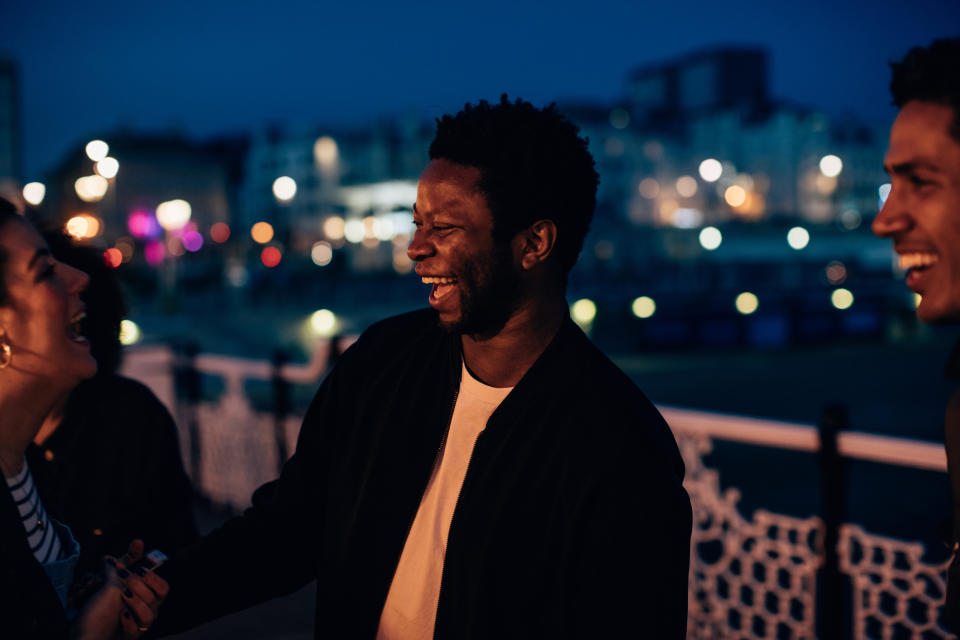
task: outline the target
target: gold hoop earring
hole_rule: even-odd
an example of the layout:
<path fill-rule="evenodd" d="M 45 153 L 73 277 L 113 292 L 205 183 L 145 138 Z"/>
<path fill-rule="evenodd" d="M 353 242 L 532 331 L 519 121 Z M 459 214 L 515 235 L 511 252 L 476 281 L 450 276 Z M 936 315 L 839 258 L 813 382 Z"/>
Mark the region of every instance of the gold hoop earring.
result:
<path fill-rule="evenodd" d="M 0 369 L 6 369 L 12 362 L 12 349 L 5 332 L 1 332 L 0 335 Z"/>

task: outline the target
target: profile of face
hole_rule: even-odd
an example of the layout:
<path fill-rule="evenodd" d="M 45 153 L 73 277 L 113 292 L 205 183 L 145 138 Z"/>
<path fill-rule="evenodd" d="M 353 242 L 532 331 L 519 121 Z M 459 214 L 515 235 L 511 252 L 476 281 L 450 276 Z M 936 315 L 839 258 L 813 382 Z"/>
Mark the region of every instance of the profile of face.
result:
<path fill-rule="evenodd" d="M 960 142 L 949 134 L 955 114 L 951 107 L 931 102 L 911 101 L 902 107 L 892 127 L 884 167 L 891 177 L 891 189 L 887 200 L 873 222 L 873 232 L 880 237 L 892 238 L 901 268 L 907 270 L 906 286 L 922 297 L 916 313 L 924 322 L 960 321 Z"/>
<path fill-rule="evenodd" d="M 432 285 L 428 300 L 430 305 L 438 312 L 441 326 L 451 332 L 480 336 L 494 335 L 501 330 L 516 308 L 519 284 L 519 268 L 515 265 L 511 242 L 496 243 L 493 237 L 494 220 L 485 196 L 478 186 L 481 176 L 479 168 L 456 164 L 442 159 L 434 159 L 426 167 L 420 178 L 414 210 L 415 233 L 408 248 L 408 257 L 416 263 L 415 271 L 425 284 Z"/>
<path fill-rule="evenodd" d="M 0 226 L 0 246 L 6 256 L 1 268 L 6 298 L 0 308 L 0 328 L 11 348 L 12 359 L 8 372 L 26 377 L 30 384 L 42 384 L 48 388 L 68 390 L 81 381 L 94 375 L 98 366 L 90 353 L 89 343 L 80 333 L 80 325 L 86 311 L 79 295 L 89 282 L 86 274 L 54 259 L 40 234 L 26 220 L 11 220 Z"/>

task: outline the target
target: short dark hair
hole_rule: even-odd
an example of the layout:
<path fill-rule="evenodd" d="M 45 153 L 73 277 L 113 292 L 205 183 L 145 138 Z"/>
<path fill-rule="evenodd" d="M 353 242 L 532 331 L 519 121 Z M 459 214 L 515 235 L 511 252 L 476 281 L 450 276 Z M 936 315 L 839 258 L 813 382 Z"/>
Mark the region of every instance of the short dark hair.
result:
<path fill-rule="evenodd" d="M 902 61 L 891 63 L 892 78 L 890 87 L 894 104 L 898 107 L 903 107 L 906 103 L 914 100 L 937 103 L 952 108 L 954 116 L 950 129 L 951 136 L 960 141 L 960 38 L 937 39 L 927 48 L 915 47 L 910 50 Z"/>
<path fill-rule="evenodd" d="M 429 150 L 430 157 L 481 169 L 480 185 L 494 219 L 494 239 L 499 242 L 509 239 L 538 220 L 551 219 L 559 230 L 555 249 L 565 274 L 574 265 L 580 252 L 594 212 L 599 178 L 585 139 L 579 136 L 579 129 L 557 110 L 554 104 L 541 109 L 520 99 L 512 103 L 504 93 L 498 104 L 492 105 L 483 99 L 474 105 L 468 103 L 460 112 L 437 119 L 437 130 Z"/>
<path fill-rule="evenodd" d="M 4 198 L 0 198 L 0 233 L 2 233 L 2 228 L 11 221 L 21 219 L 15 206 L 10 202 Z M 0 306 L 6 304 L 7 299 L 6 282 L 4 272 L 4 265 L 7 259 L 6 251 L 0 246 Z"/>

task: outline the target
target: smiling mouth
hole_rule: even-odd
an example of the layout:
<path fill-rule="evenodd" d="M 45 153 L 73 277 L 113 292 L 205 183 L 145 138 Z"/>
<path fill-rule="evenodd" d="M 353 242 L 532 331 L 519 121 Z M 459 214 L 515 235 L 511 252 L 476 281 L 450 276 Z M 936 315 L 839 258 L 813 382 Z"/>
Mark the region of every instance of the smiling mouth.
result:
<path fill-rule="evenodd" d="M 430 295 L 430 301 L 436 302 L 444 298 L 455 289 L 457 278 L 450 276 L 421 276 L 422 283 L 432 285 L 432 289 Z"/>
<path fill-rule="evenodd" d="M 86 338 L 83 334 L 83 321 L 87 316 L 86 312 L 82 311 L 74 315 L 71 319 L 67 327 L 67 336 L 73 341 L 80 344 L 87 344 L 88 342 Z"/>
<path fill-rule="evenodd" d="M 939 262 L 939 255 L 932 253 L 904 253 L 899 256 L 899 267 L 904 270 L 916 269 L 923 270 Z"/>

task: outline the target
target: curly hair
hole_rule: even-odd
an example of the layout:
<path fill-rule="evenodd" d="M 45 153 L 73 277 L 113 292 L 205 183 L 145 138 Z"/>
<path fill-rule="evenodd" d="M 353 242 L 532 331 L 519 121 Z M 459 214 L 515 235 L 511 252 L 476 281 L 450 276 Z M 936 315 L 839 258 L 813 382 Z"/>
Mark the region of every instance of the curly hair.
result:
<path fill-rule="evenodd" d="M 892 78 L 890 87 L 894 104 L 898 107 L 902 107 L 908 102 L 914 100 L 937 103 L 952 108 L 954 116 L 950 129 L 951 136 L 960 142 L 960 38 L 938 39 L 927 48 L 915 47 L 910 50 L 902 61 L 891 63 Z"/>
<path fill-rule="evenodd" d="M 429 149 L 429 157 L 480 169 L 481 177 L 478 186 L 484 194 L 494 220 L 494 241 L 503 242 L 540 219 L 551 219 L 558 228 L 556 250 L 564 275 L 573 267 L 580 252 L 594 212 L 599 178 L 585 139 L 579 136 L 579 129 L 557 110 L 554 103 L 540 109 L 520 99 L 512 103 L 504 93 L 499 103 L 492 105 L 483 99 L 474 105 L 468 103 L 460 112 L 437 119 L 437 131 Z"/>

